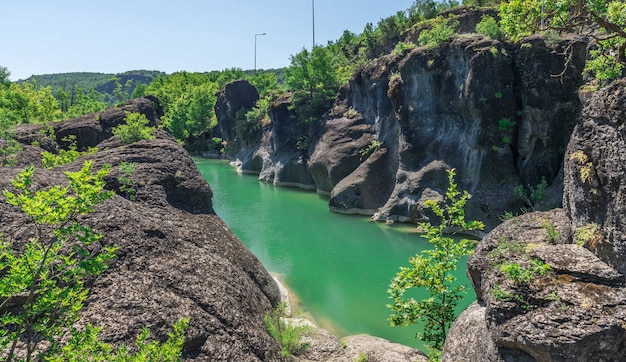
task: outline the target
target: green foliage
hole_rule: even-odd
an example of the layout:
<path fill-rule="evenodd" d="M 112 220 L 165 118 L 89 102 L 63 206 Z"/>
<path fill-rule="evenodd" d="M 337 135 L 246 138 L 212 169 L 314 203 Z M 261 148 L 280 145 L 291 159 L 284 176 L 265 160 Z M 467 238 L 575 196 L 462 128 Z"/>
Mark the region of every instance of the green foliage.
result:
<path fill-rule="evenodd" d="M 516 121 L 512 121 L 506 118 L 502 118 L 499 120 L 499 124 L 498 127 L 500 131 L 506 131 L 516 125 Z"/>
<path fill-rule="evenodd" d="M 580 247 L 588 246 L 589 247 L 594 248 L 599 240 L 603 237 L 599 226 L 595 223 L 590 223 L 576 228 L 575 233 L 575 244 Z"/>
<path fill-rule="evenodd" d="M 361 351 L 357 357 L 354 362 L 368 362 L 368 357 L 366 353 Z"/>
<path fill-rule="evenodd" d="M 8 120 L 0 115 L 0 166 L 11 166 L 15 165 L 17 160 L 16 158 L 18 153 L 22 151 L 23 148 L 19 142 L 13 138 L 14 134 L 12 128 L 13 124 Z"/>
<path fill-rule="evenodd" d="M 320 117 L 331 105 L 340 85 L 340 75 L 337 70 L 336 64 L 330 51 L 326 48 L 317 45 L 312 51 L 304 49 L 299 53 L 291 57 L 291 65 L 286 71 L 286 84 L 288 88 L 294 91 L 293 102 L 294 107 L 299 114 L 300 120 L 306 123 L 313 121 Z"/>
<path fill-rule="evenodd" d="M 50 121 L 61 119 L 62 115 L 58 102 L 54 97 L 50 87 L 37 87 L 36 83 L 32 82 L 25 82 L 21 84 L 11 83 L 8 87 L 0 86 L 0 117 L 12 124 L 28 123 L 44 123 Z"/>
<path fill-rule="evenodd" d="M 545 229 L 546 231 L 546 237 L 549 242 L 556 243 L 560 237 L 560 233 L 556 228 L 553 221 L 552 220 L 548 218 L 542 223 L 541 227 Z"/>
<path fill-rule="evenodd" d="M 460 193 L 454 180 L 455 171 L 451 169 L 448 173 L 449 186 L 443 202 L 439 203 L 435 200 L 427 200 L 426 205 L 442 220 L 437 227 L 428 222 L 420 224 L 432 247 L 409 259 L 410 267 L 402 267 L 390 284 L 388 295 L 394 302 L 388 306 L 393 312 L 388 321 L 391 326 L 405 326 L 417 323 L 423 327 L 424 332 L 416 335 L 425 342 L 435 354 L 442 349 L 449 328 L 455 318 L 455 308 L 466 292 L 466 286 L 458 284 L 452 272 L 457 269 L 457 264 L 462 257 L 473 253 L 474 240 L 462 239 L 457 242 L 450 236 L 445 233 L 449 230 L 459 230 L 470 231 L 484 229 L 484 224 L 477 221 L 466 221 L 464 215 L 465 205 L 470 196 L 466 191 Z M 414 287 L 426 290 L 430 294 L 428 298 L 417 300 L 405 294 Z"/>
<path fill-rule="evenodd" d="M 402 56 L 408 52 L 416 47 L 415 44 L 408 42 L 398 42 L 394 48 L 393 53 L 394 55 L 398 56 Z"/>
<path fill-rule="evenodd" d="M 173 136 L 178 139 L 183 141 L 192 136 L 197 136 L 206 131 L 214 127 L 217 123 L 214 112 L 214 108 L 216 100 L 217 84 L 209 82 L 189 88 L 185 93 L 185 96 L 179 97 L 170 104 L 168 114 L 165 119 Z"/>
<path fill-rule="evenodd" d="M 528 206 L 533 210 L 537 208 L 541 208 L 546 206 L 547 198 L 547 187 L 548 185 L 546 179 L 542 176 L 541 182 L 534 187 L 528 184 L 526 189 L 523 185 L 519 185 L 514 188 L 514 195 L 524 202 Z"/>
<path fill-rule="evenodd" d="M 84 152 L 77 151 L 76 142 L 76 138 L 73 134 L 62 139 L 62 141 L 69 143 L 68 149 L 60 149 L 57 155 L 47 151 L 42 151 L 42 166 L 45 168 L 50 169 L 61 165 L 68 164 L 73 162 L 79 158 L 84 155 L 90 155 L 96 152 L 98 148 L 91 148 Z"/>
<path fill-rule="evenodd" d="M 120 162 L 119 167 L 121 174 L 118 179 L 121 185 L 119 188 L 119 191 L 127 196 L 129 200 L 134 201 L 136 196 L 136 182 L 133 177 L 132 177 L 134 173 L 136 168 L 136 164 L 132 162 Z"/>
<path fill-rule="evenodd" d="M 245 73 L 237 69 L 232 69 L 219 72 L 201 73 L 177 72 L 170 75 L 163 75 L 156 78 L 146 89 L 145 93 L 154 95 L 159 99 L 164 111 L 163 121 L 176 139 L 183 142 L 192 137 L 197 137 L 205 132 L 209 132 L 218 123 L 214 113 L 217 92 L 227 83 L 245 77 Z M 256 84 L 262 87 L 271 87 L 273 83 L 270 76 L 259 75 L 254 77 Z"/>
<path fill-rule="evenodd" d="M 451 39 L 455 34 L 455 30 L 459 23 L 458 21 L 452 18 L 446 18 L 442 16 L 439 16 L 431 21 L 430 28 L 421 31 L 418 38 L 419 45 L 429 48 L 433 48 Z"/>
<path fill-rule="evenodd" d="M 378 140 L 374 139 L 373 139 L 367 147 L 363 149 L 359 150 L 360 158 L 361 162 L 362 161 L 366 160 L 369 156 L 377 150 L 381 148 L 382 144 L 382 142 Z"/>
<path fill-rule="evenodd" d="M 525 268 L 520 263 L 504 263 L 500 265 L 499 269 L 505 276 L 507 278 L 511 280 L 516 284 L 521 285 L 528 285 L 535 276 L 546 274 L 552 268 L 550 266 L 539 259 L 531 259 L 529 267 Z"/>
<path fill-rule="evenodd" d="M 301 336 L 310 329 L 305 325 L 297 325 L 286 322 L 285 317 L 287 317 L 286 312 L 286 303 L 280 303 L 271 313 L 267 313 L 264 318 L 266 326 L 271 336 L 281 344 L 281 355 L 286 358 L 299 354 L 308 348 L 308 345 L 299 342 Z"/>
<path fill-rule="evenodd" d="M 604 80 L 622 76 L 626 59 L 626 2 L 619 0 L 610 1 L 604 0 L 596 0 L 578 1 L 574 0 L 552 1 L 534 1 L 510 0 L 501 2 L 500 10 L 501 26 L 505 34 L 513 40 L 539 32 L 572 30 L 595 39 L 595 45 L 590 54 L 592 59 L 587 63 L 587 69 L 593 71 L 598 79 Z"/>
<path fill-rule="evenodd" d="M 162 343 L 156 340 L 150 341 L 150 332 L 145 326 L 136 341 L 137 352 L 131 353 L 126 345 L 119 347 L 115 352 L 112 345 L 98 340 L 98 335 L 101 329 L 88 324 L 84 331 L 72 330 L 72 337 L 59 353 L 44 359 L 48 362 L 71 362 L 94 361 L 125 362 L 149 362 L 153 361 L 166 362 L 175 362 L 180 361 L 181 352 L 185 339 L 185 332 L 188 327 L 188 319 L 184 318 L 174 324 L 173 331 L 168 333 L 168 339 Z"/>
<path fill-rule="evenodd" d="M 491 297 L 497 300 L 509 300 L 513 298 L 513 294 L 510 292 L 503 289 L 499 284 L 495 284 L 491 290 L 490 289 L 490 293 Z"/>
<path fill-rule="evenodd" d="M 155 138 L 154 132 L 156 127 L 148 126 L 149 121 L 144 114 L 133 112 L 126 112 L 126 123 L 117 126 L 112 129 L 113 134 L 118 136 L 124 144 L 131 144 L 143 140 L 149 140 Z"/>
<path fill-rule="evenodd" d="M 47 341 L 51 344 L 47 353 L 55 352 L 58 347 L 58 336 L 78 318 L 78 314 L 88 294 L 84 284 L 87 279 L 104 271 L 114 256 L 115 247 L 92 248 L 91 244 L 101 241 L 102 235 L 80 223 L 80 217 L 93 211 L 95 206 L 112 197 L 112 193 L 103 191 L 108 168 L 92 174 L 92 163 L 88 161 L 79 172 L 66 172 L 68 186 L 56 186 L 36 191 L 32 190 L 34 167 L 25 168 L 12 182 L 17 192 L 2 190 L 7 203 L 19 209 L 31 219 L 36 226 L 32 229 L 33 235 L 24 245 L 10 240 L 0 243 L 0 269 L 4 271 L 0 277 L 0 298 L 3 307 L 14 305 L 21 307 L 4 309 L 1 317 L 0 344 L 11 360 L 19 343 L 24 345 L 27 361 L 34 359 L 39 352 L 37 348 L 41 341 Z"/>
<path fill-rule="evenodd" d="M 490 39 L 499 40 L 503 39 L 504 35 L 496 19 L 492 17 L 487 15 L 483 15 L 480 22 L 476 26 L 476 32 Z"/>
<path fill-rule="evenodd" d="M 8 68 L 4 66 L 0 66 L 0 86 L 9 86 L 10 82 L 10 77 L 11 73 Z"/>
<path fill-rule="evenodd" d="M 102 244 L 103 236 L 80 222 L 83 216 L 94 211 L 95 206 L 111 198 L 114 193 L 103 190 L 105 183 L 104 178 L 109 172 L 108 167 L 92 174 L 92 162 L 87 160 L 81 170 L 76 172 L 66 172 L 68 186 L 54 186 L 36 191 L 32 189 L 34 169 L 31 165 L 11 181 L 17 192 L 3 190 L 5 201 L 23 212 L 35 224 L 29 240 L 0 240 L 0 312 L 0 350 L 6 361 L 14 360 L 19 349 L 24 355 L 22 361 L 40 360 L 53 362 L 68 361 L 179 361 L 188 323 L 186 318 L 176 323 L 165 342 L 151 341 L 148 329 L 144 328 L 136 342 L 136 352 L 131 353 L 127 347 L 123 346 L 114 351 L 112 345 L 98 341 L 98 334 L 101 329 L 88 325 L 83 332 L 70 327 L 77 319 L 88 292 L 85 284 L 91 278 L 104 272 L 115 255 L 116 248 Z"/>

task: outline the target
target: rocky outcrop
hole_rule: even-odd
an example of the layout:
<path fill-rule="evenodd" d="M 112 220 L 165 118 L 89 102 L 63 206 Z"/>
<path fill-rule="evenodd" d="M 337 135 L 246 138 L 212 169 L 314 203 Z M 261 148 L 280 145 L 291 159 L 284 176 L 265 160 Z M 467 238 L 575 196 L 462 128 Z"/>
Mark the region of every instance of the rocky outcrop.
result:
<path fill-rule="evenodd" d="M 490 230 L 501 221 L 497 218 L 506 212 L 532 206 L 544 209 L 560 205 L 562 197 L 562 159 L 567 142 L 581 108 L 576 92 L 586 55 L 586 43 L 572 38 L 555 43 L 539 37 L 528 38 L 515 44 L 486 39 L 476 34 L 466 33 L 446 44 L 432 49 L 419 48 L 400 54 L 396 52 L 374 59 L 356 73 L 340 91 L 333 107 L 317 124 L 300 125 L 283 98 L 272 109 L 288 109 L 270 114 L 272 123 L 253 140 L 244 146 L 230 150 L 229 156 L 238 161 L 243 171 L 257 172 L 262 180 L 279 184 L 302 186 L 330 196 L 330 209 L 337 212 L 367 214 L 380 221 L 423 221 L 429 218 L 428 212 L 424 212 L 424 200 L 444 194 L 446 187 L 446 169 L 456 168 L 459 186 L 475 196 L 468 203 L 468 217 L 483 220 Z M 516 186 L 536 187 L 544 178 L 551 187 L 548 198 L 526 205 L 513 193 Z M 463 20 L 463 31 L 470 32 L 483 10 L 465 9 L 454 14 Z M 362 156 L 376 142 L 380 142 L 380 152 L 367 157 Z M 416 35 L 406 34 L 406 40 L 411 41 Z"/>
<path fill-rule="evenodd" d="M 623 178 L 626 173 L 626 165 L 619 151 L 623 146 L 623 132 L 626 121 L 626 80 L 622 80 L 600 91 L 592 97 L 583 111 L 581 119 L 574 130 L 565 155 L 563 209 L 530 213 L 503 223 L 483 238 L 468 263 L 468 273 L 476 292 L 477 302 L 459 317 L 447 338 L 442 360 L 521 361 L 616 361 L 626 360 L 626 291 L 624 274 L 626 262 L 623 246 Z"/>
<path fill-rule="evenodd" d="M 291 94 L 286 95 L 274 101 L 269 108 L 268 112 L 272 122 L 262 126 L 260 130 L 249 135 L 247 139 L 243 139 L 234 132 L 237 121 L 233 114 L 229 114 L 221 110 L 232 108 L 231 103 L 240 104 L 243 110 L 249 110 L 254 106 L 254 102 L 245 104 L 239 100 L 240 94 L 236 90 L 240 88 L 246 89 L 255 88 L 246 81 L 237 81 L 227 85 L 223 91 L 219 93 L 215 108 L 218 121 L 218 126 L 228 143 L 228 154 L 234 161 L 240 173 L 259 174 L 259 180 L 281 186 L 288 186 L 306 189 L 315 189 L 315 185 L 310 173 L 308 165 L 308 156 L 309 140 L 313 131 L 311 125 L 304 125 L 299 122 L 295 111 L 291 109 Z"/>
<path fill-rule="evenodd" d="M 92 281 L 88 300 L 81 314 L 80 324 L 88 323 L 104 327 L 100 335 L 106 342 L 131 345 L 143 327 L 147 325 L 155 338 L 164 340 L 173 323 L 184 317 L 190 318 L 184 349 L 184 360 L 211 361 L 270 361 L 279 359 L 280 346 L 268 333 L 262 317 L 279 302 L 280 295 L 276 284 L 257 259 L 244 246 L 213 211 L 211 202 L 212 192 L 188 155 L 169 134 L 158 130 L 156 139 L 123 146 L 116 137 L 111 137 L 110 128 L 124 112 L 117 109 L 110 109 L 99 115 L 93 115 L 76 120 L 53 124 L 54 129 L 76 136 L 80 147 L 97 147 L 98 151 L 73 163 L 50 170 L 36 169 L 35 187 L 44 187 L 65 182 L 64 171 L 77 170 L 86 158 L 93 159 L 96 168 L 111 164 L 111 172 L 107 177 L 107 188 L 118 191 L 118 196 L 100 205 L 82 221 L 104 235 L 102 243 L 119 247 L 111 267 L 103 274 Z M 32 226 L 22 213 L 5 203 L 0 203 L 1 234 L 19 241 L 28 238 Z M 119 195 L 120 162 L 135 162 L 136 169 L 132 176 L 137 183 L 136 199 L 132 201 Z M 30 145 L 32 137 L 39 134 L 35 128 L 24 126 L 18 132 L 18 138 L 28 144 L 30 159 L 20 157 L 19 162 L 33 163 L 40 148 Z M 151 98 L 142 98 L 121 108 L 135 109 L 149 115 L 154 122 L 158 122 L 158 111 Z M 0 189 L 11 188 L 10 180 L 22 167 L 0 168 Z"/>
<path fill-rule="evenodd" d="M 575 237 L 586 230 L 595 235 L 585 243 L 604 261 L 623 274 L 626 274 L 626 186 L 624 179 L 626 168 L 626 156 L 623 151 L 626 146 L 626 81 L 622 80 L 597 93 L 593 96 L 584 110 L 581 121 L 574 130 L 566 154 L 564 207 L 570 219 L 570 227 Z"/>
<path fill-rule="evenodd" d="M 574 66 L 566 67 L 561 45 L 551 45 L 539 38 L 529 38 L 520 44 L 510 45 L 469 35 L 456 39 L 446 46 L 430 50 L 418 48 L 404 56 L 389 55 L 369 64 L 351 80 L 332 114 L 342 114 L 336 109 L 346 109 L 361 115 L 351 120 L 342 119 L 344 129 L 365 128 L 361 133 L 379 141 L 389 154 L 387 163 L 371 170 L 371 174 L 363 173 L 352 159 L 336 160 L 333 146 L 324 145 L 311 156 L 311 168 L 323 165 L 338 165 L 345 177 L 354 172 L 361 174 L 355 178 L 365 185 L 378 173 L 391 172 L 392 193 L 384 188 L 376 190 L 388 196 L 386 200 L 363 209 L 363 214 L 378 208 L 374 219 L 390 221 L 423 221 L 429 215 L 422 212 L 424 199 L 445 192 L 445 169 L 456 168 L 460 186 L 475 196 L 468 204 L 468 217 L 485 221 L 489 230 L 498 224 L 497 217 L 506 211 L 517 210 L 524 206 L 512 191 L 518 185 L 538 185 L 544 176 L 550 185 L 555 181 L 562 166 L 562 154 L 578 114 L 579 104 L 575 91 L 584 59 L 584 43 L 572 41 Z M 318 183 L 333 186 L 332 193 L 353 200 L 346 205 L 364 203 L 365 193 L 358 194 L 353 181 L 349 184 L 353 191 L 345 190 L 345 184 L 326 180 Z M 351 152 L 355 154 L 366 146 L 354 142 Z M 565 71 L 560 79 L 551 76 Z M 332 174 L 332 169 L 317 175 Z M 541 69 L 530 65 L 545 64 Z"/>

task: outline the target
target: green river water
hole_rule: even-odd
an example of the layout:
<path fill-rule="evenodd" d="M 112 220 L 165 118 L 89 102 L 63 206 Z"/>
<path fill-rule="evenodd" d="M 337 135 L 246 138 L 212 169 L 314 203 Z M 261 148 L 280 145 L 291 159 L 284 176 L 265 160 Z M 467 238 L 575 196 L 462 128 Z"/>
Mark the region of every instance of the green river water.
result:
<path fill-rule="evenodd" d="M 315 193 L 289 188 L 278 187 L 258 181 L 256 176 L 237 174 L 236 170 L 225 161 L 200 159 L 196 158 L 195 162 L 214 192 L 213 205 L 216 212 L 271 273 L 277 274 L 300 302 L 299 309 L 317 323 L 340 337 L 365 333 L 415 347 L 422 347 L 421 341 L 415 339 L 416 327 L 389 327 L 386 321 L 389 314 L 387 292 L 388 284 L 400 266 L 408 266 L 408 258 L 430 245 L 415 230 L 414 225 L 391 225 L 369 221 L 369 217 L 340 215 L 328 211 L 328 199 Z M 469 285 L 463 260 L 456 275 L 462 283 Z M 470 287 L 470 291 L 459 307 L 459 312 L 476 298 Z"/>

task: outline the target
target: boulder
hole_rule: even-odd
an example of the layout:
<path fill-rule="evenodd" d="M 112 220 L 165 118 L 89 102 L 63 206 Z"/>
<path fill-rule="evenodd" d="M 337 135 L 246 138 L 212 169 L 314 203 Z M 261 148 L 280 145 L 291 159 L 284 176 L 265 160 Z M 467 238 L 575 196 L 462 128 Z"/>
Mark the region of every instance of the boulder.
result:
<path fill-rule="evenodd" d="M 477 296 L 477 302 L 462 313 L 454 324 L 446 341 L 442 357 L 442 361 L 472 360 L 491 361 L 613 361 L 626 359 L 626 331 L 622 327 L 626 322 L 626 289 L 623 282 L 623 275 L 607 264 L 587 249 L 568 242 L 569 224 L 567 216 L 561 208 L 546 212 L 533 212 L 507 221 L 490 232 L 479 244 L 474 254 L 468 261 L 468 272 Z"/>
<path fill-rule="evenodd" d="M 211 202 L 212 192 L 189 156 L 168 133 L 158 131 L 155 139 L 124 145 L 115 137 L 107 137 L 106 130 L 112 125 L 103 123 L 106 115 L 120 113 L 112 108 L 102 114 L 78 119 L 73 129 L 71 120 L 62 124 L 63 130 L 69 134 L 76 134 L 80 144 L 99 147 L 95 154 L 83 157 L 71 164 L 48 170 L 36 169 L 34 187 L 39 188 L 66 183 L 64 171 L 78 170 L 86 159 L 93 159 L 95 168 L 110 164 L 112 169 L 106 180 L 106 188 L 117 191 L 114 198 L 96 207 L 96 211 L 84 217 L 83 222 L 104 235 L 101 244 L 119 246 L 110 268 L 91 282 L 89 295 L 77 326 L 87 323 L 102 327 L 101 338 L 108 343 L 132 345 L 143 327 L 149 327 L 154 338 L 164 340 L 173 323 L 184 317 L 189 318 L 189 328 L 186 333 L 183 360 L 212 361 L 270 361 L 279 359 L 280 346 L 268 333 L 263 318 L 281 299 L 276 283 L 255 257 L 214 213 Z M 2 219 L 0 230 L 5 237 L 20 242 L 29 236 L 33 226 L 23 214 L 6 203 L 1 203 L 0 208 Z M 131 201 L 119 190 L 121 172 L 118 165 L 123 162 L 135 162 L 136 199 Z M 10 179 L 21 170 L 21 166 L 0 168 L 0 189 L 11 189 Z M 135 107 L 149 100 L 139 99 L 122 108 Z M 20 134 L 33 134 L 37 131 L 23 127 Z M 82 134 L 91 135 L 86 142 L 80 139 Z"/>

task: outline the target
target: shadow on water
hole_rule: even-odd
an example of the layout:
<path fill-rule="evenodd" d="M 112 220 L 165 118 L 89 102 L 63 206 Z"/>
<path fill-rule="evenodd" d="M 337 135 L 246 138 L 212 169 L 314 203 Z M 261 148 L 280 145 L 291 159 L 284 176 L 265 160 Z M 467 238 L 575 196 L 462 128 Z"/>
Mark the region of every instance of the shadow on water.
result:
<path fill-rule="evenodd" d="M 411 225 L 393 225 L 371 222 L 368 217 L 335 214 L 328 211 L 328 198 L 309 191 L 278 187 L 258 181 L 256 176 L 238 174 L 226 161 L 195 159 L 196 164 L 214 191 L 213 204 L 216 212 L 271 273 L 277 273 L 300 302 L 304 314 L 313 317 L 318 325 L 342 336 L 365 333 L 415 347 L 422 347 L 421 341 L 415 339 L 416 327 L 389 327 L 386 320 L 389 315 L 387 292 L 389 282 L 400 266 L 408 266 L 408 258 L 430 245 Z M 466 285 L 470 284 L 465 274 L 465 259 L 457 272 L 457 278 Z M 472 290 L 460 307 L 460 311 L 476 298 Z"/>

